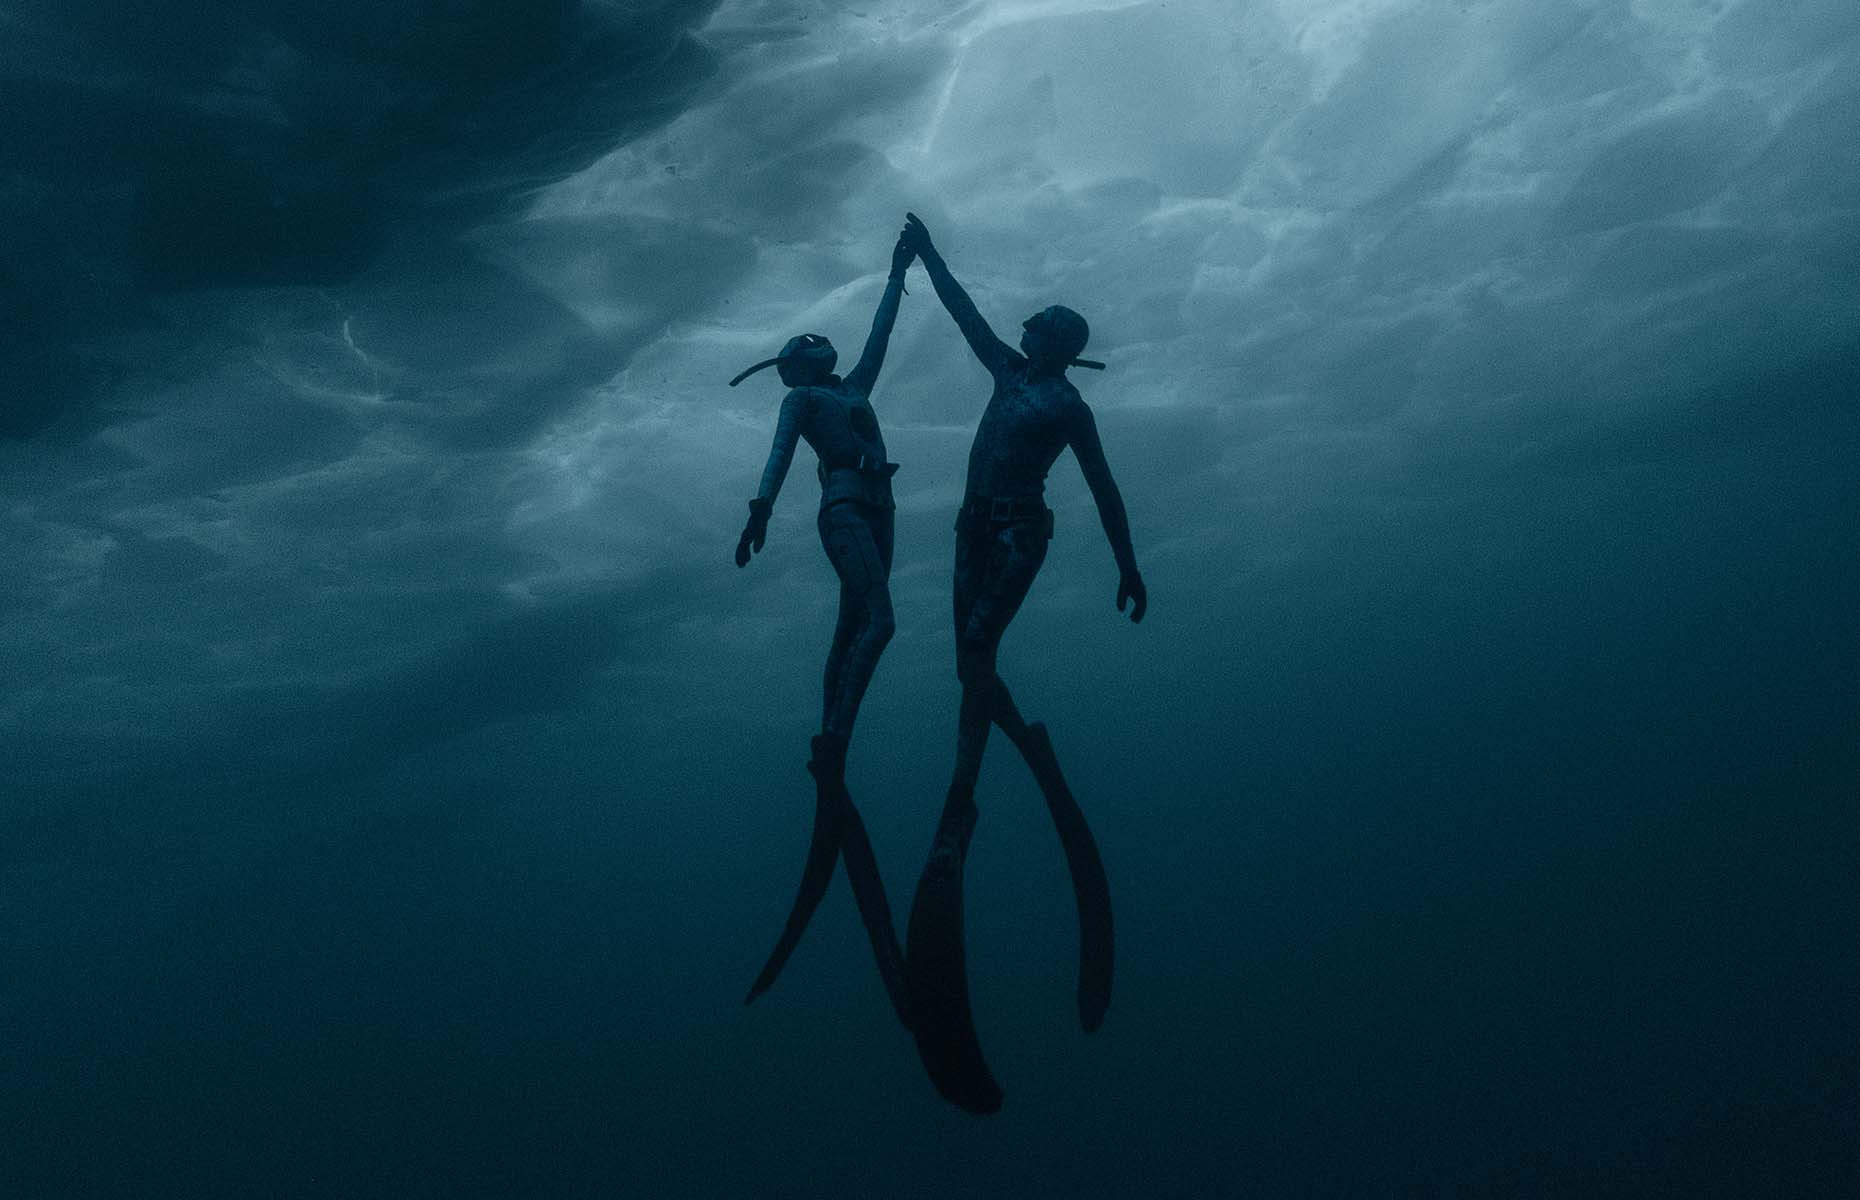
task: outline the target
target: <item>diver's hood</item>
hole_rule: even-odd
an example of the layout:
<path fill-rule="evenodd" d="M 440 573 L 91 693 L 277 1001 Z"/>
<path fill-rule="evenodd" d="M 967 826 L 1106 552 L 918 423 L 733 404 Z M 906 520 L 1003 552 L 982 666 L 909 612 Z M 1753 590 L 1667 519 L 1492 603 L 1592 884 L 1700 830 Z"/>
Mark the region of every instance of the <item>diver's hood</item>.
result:
<path fill-rule="evenodd" d="M 1023 322 L 1023 328 L 1033 329 L 1051 342 L 1059 352 L 1059 357 L 1068 364 L 1098 370 L 1106 369 L 1102 362 L 1077 357 L 1089 340 L 1089 328 L 1084 318 L 1075 311 L 1061 305 L 1051 305 Z"/>
<path fill-rule="evenodd" d="M 777 366 L 787 363 L 805 363 L 818 366 L 820 373 L 830 373 L 837 360 L 837 352 L 825 335 L 803 334 L 790 339 L 777 356 L 761 361 L 740 373 L 730 381 L 730 386 L 734 387 L 751 374 L 771 366 Z"/>

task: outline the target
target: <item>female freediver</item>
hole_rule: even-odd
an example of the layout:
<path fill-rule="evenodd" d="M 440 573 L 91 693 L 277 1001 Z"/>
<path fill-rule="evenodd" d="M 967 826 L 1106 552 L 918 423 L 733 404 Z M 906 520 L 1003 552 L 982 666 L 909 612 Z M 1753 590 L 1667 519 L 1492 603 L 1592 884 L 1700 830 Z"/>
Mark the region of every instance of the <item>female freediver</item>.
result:
<path fill-rule="evenodd" d="M 878 869 L 863 823 L 843 783 L 848 744 L 858 707 L 895 627 L 888 582 L 892 560 L 894 507 L 890 481 L 898 466 L 889 462 L 869 397 L 885 356 L 913 253 L 901 238 L 894 248 L 889 276 L 859 362 L 844 378 L 832 373 L 838 355 L 826 337 L 809 333 L 790 339 L 779 355 L 747 369 L 729 382 L 734 386 L 754 372 L 773 365 L 789 391 L 781 406 L 774 440 L 757 496 L 749 502 L 750 516 L 735 551 L 739 568 L 763 548 L 772 507 L 801 439 L 818 455 L 822 494 L 817 523 L 823 546 L 840 582 L 839 615 L 825 667 L 821 731 L 811 742 L 817 797 L 814 829 L 799 888 L 780 940 L 745 998 L 749 1004 L 772 984 L 795 947 L 829 883 L 836 859 L 843 853 L 849 878 L 891 1004 L 907 1025 L 902 957 Z"/>

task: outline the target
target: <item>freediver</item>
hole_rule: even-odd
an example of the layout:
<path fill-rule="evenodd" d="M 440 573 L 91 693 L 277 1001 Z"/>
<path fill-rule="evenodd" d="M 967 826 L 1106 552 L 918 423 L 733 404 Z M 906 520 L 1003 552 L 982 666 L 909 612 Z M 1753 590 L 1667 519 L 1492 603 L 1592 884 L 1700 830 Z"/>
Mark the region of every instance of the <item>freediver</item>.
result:
<path fill-rule="evenodd" d="M 841 585 L 838 618 L 825 666 L 821 732 L 812 738 L 808 769 L 816 778 L 816 814 L 809 850 L 798 892 L 778 943 L 744 1000 L 749 1004 L 770 987 L 794 949 L 830 881 L 836 859 L 844 855 L 848 876 L 889 998 L 900 1019 L 907 1024 L 901 954 L 878 868 L 863 822 L 844 784 L 849 739 L 860 703 L 895 626 L 888 581 L 893 555 L 894 506 L 890 481 L 898 466 L 889 461 L 869 397 L 882 365 L 913 255 L 901 237 L 893 250 L 890 272 L 859 362 L 844 378 L 833 373 L 838 354 L 825 336 L 807 333 L 790 339 L 777 356 L 748 368 L 730 381 L 732 388 L 752 373 L 773 365 L 789 390 L 780 407 L 773 444 L 750 515 L 734 553 L 739 568 L 763 549 L 772 508 L 801 439 L 816 451 L 822 492 L 817 524 L 820 538 Z"/>
<path fill-rule="evenodd" d="M 1147 591 L 1136 564 L 1125 508 L 1106 461 L 1092 412 L 1064 372 L 1073 364 L 1102 370 L 1102 364 L 1078 358 L 1089 337 L 1086 321 L 1071 309 L 1053 304 L 1023 322 L 1019 353 L 997 338 L 943 261 L 922 221 L 909 213 L 899 241 L 922 262 L 940 299 L 994 383 L 969 454 L 965 495 L 955 523 L 954 616 L 961 698 L 955 768 L 933 845 L 915 894 L 907 931 L 906 984 L 912 1031 L 931 1080 L 946 1100 L 975 1113 L 998 1111 L 1003 1096 L 982 1054 L 970 1010 L 964 950 L 962 873 L 977 814 L 974 793 L 991 724 L 999 725 L 1028 763 L 1046 799 L 1067 857 L 1080 919 L 1079 1013 L 1087 1033 L 1098 1028 L 1109 1004 L 1114 941 L 1108 885 L 1094 839 L 1063 777 L 1044 725 L 1024 721 L 996 668 L 998 645 L 1044 561 L 1054 521 L 1042 498 L 1046 476 L 1063 449 L 1072 448 L 1095 502 L 1119 572 L 1116 607 L 1141 622 L 1147 607 Z"/>

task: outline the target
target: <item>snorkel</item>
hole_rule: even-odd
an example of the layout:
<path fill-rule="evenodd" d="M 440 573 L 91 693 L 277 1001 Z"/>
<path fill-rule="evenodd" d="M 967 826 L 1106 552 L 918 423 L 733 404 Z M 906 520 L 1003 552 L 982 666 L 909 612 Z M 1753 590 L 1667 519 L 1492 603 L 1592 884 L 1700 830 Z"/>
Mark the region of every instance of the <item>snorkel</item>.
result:
<path fill-rule="evenodd" d="M 803 334 L 790 339 L 778 355 L 757 363 L 741 372 L 729 382 L 729 386 L 736 386 L 750 375 L 771 366 L 776 366 L 784 383 L 790 386 L 801 386 L 828 377 L 837 361 L 837 352 L 825 336 L 816 334 Z"/>

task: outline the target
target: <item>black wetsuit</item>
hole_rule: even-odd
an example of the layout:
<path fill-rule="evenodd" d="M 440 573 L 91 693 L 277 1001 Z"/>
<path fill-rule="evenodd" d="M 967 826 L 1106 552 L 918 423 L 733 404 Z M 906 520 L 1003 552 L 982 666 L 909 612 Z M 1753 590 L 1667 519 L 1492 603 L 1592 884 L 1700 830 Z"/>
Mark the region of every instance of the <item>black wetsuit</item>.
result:
<path fill-rule="evenodd" d="M 822 543 L 841 583 L 839 616 L 824 673 L 822 729 L 847 737 L 882 652 L 896 629 L 888 584 L 892 560 L 894 508 L 889 477 L 897 468 L 887 462 L 883 438 L 869 400 L 897 314 L 904 275 L 890 276 L 860 362 L 843 378 L 831 375 L 825 382 L 793 388 L 782 403 L 773 444 L 757 499 L 772 504 L 790 467 L 798 441 L 804 440 L 818 454 L 822 496 L 817 523 Z"/>
<path fill-rule="evenodd" d="M 873 849 L 843 777 L 848 739 L 863 695 L 895 627 L 888 585 L 893 547 L 892 472 L 868 397 L 881 367 L 898 308 L 910 255 L 894 250 L 893 266 L 859 362 L 844 379 L 829 374 L 792 388 L 783 401 L 771 454 L 736 557 L 740 566 L 760 544 L 767 518 L 801 439 L 817 451 L 822 492 L 817 529 L 841 585 L 839 616 L 824 673 L 822 733 L 813 739 L 809 768 L 817 781 L 814 829 L 800 883 L 780 938 L 747 996 L 751 1002 L 771 986 L 795 948 L 827 888 L 837 859 L 844 857 L 849 881 L 870 939 L 879 971 L 895 1013 L 908 1025 L 902 956 Z"/>
<path fill-rule="evenodd" d="M 1093 415 L 1060 369 L 1036 364 L 997 338 L 927 240 L 916 248 L 943 303 L 993 380 L 993 392 L 979 424 L 970 455 L 964 501 L 957 517 L 953 592 L 957 668 L 962 687 L 955 769 L 932 849 L 915 895 L 908 928 L 907 1001 L 918 1048 L 935 1087 L 950 1101 L 975 1113 L 998 1110 L 1003 1096 L 982 1054 L 970 1007 L 965 966 L 963 885 L 964 861 L 977 816 L 973 796 L 991 724 L 999 724 L 1032 769 L 1050 808 L 1072 874 L 1081 930 L 1078 1000 L 1081 1023 L 1089 1031 L 1098 1027 L 1109 1003 L 1113 968 L 1113 931 L 1108 883 L 1095 841 L 1064 779 L 1044 726 L 1024 720 L 995 668 L 999 643 L 1038 574 L 1053 532 L 1053 518 L 1042 499 L 1046 475 L 1063 450 L 1072 448 L 1095 499 L 1123 581 L 1142 595 L 1125 510 L 1104 457 Z"/>
<path fill-rule="evenodd" d="M 939 258 L 926 254 L 924 261 L 939 295 L 978 358 L 993 376 L 993 391 L 978 426 L 969 457 L 964 501 L 957 515 L 953 594 L 958 674 L 965 687 L 954 785 L 973 790 L 992 717 L 1011 733 L 1020 725 L 1010 697 L 994 671 L 998 646 L 1043 563 L 1054 525 L 1042 498 L 1047 475 L 1063 450 L 1072 448 L 1097 504 L 1121 574 L 1135 575 L 1136 567 L 1124 507 L 1106 462 L 1092 412 L 1062 372 L 1041 370 L 996 337 Z"/>

